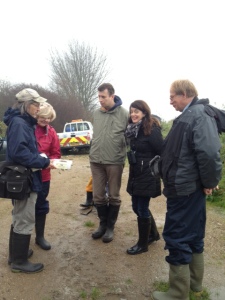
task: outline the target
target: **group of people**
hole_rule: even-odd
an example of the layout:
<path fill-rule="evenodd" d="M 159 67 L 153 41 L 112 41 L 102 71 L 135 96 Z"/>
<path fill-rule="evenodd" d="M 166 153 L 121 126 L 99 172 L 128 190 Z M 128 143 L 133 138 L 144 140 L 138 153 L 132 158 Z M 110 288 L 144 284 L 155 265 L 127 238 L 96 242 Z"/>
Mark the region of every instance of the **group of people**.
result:
<path fill-rule="evenodd" d="M 151 110 L 146 102 L 142 100 L 137 100 L 131 103 L 128 112 L 122 105 L 122 100 L 115 93 L 114 87 L 110 83 L 105 83 L 98 87 L 98 95 L 100 106 L 93 114 L 93 137 L 89 156 L 92 176 L 89 188 L 87 186 L 88 198 L 84 206 L 95 204 L 99 220 L 99 226 L 92 234 L 93 239 L 102 238 L 102 242 L 109 243 L 114 239 L 114 229 L 119 213 L 121 203 L 120 192 L 122 175 L 126 157 L 129 162 L 129 176 L 127 186 L 127 191 L 131 196 L 132 209 L 137 216 L 137 222 L 139 238 L 136 244 L 127 250 L 127 254 L 134 255 L 148 251 L 148 245 L 160 238 L 153 216 L 149 208 L 150 199 L 159 196 L 161 192 L 161 178 L 163 183 L 163 193 L 167 199 L 167 211 L 162 235 L 165 241 L 165 249 L 169 251 L 166 260 L 169 265 L 169 281 L 170 287 L 167 292 L 154 292 L 152 296 L 155 300 L 189 299 L 189 289 L 201 293 L 204 268 L 204 260 L 203 256 L 206 219 L 206 198 L 217 186 L 221 177 L 222 164 L 220 157 L 220 141 L 217 131 L 217 126 L 214 118 L 205 113 L 203 104 L 199 104 L 198 93 L 193 83 L 188 80 L 178 80 L 173 82 L 170 88 L 170 104 L 181 113 L 174 121 L 172 127 L 164 141 L 162 137 L 159 119 L 151 114 Z M 40 139 L 37 146 L 33 127 L 37 122 L 41 104 L 47 100 L 39 96 L 35 90 L 25 89 L 16 95 L 17 102 L 14 108 L 10 108 L 5 114 L 4 120 L 8 127 L 7 133 L 8 149 L 7 159 L 24 165 L 31 168 L 37 168 L 50 173 L 50 169 L 55 167 L 51 158 L 60 157 L 58 149 L 54 154 L 48 153 L 42 148 Z M 44 239 L 43 230 L 48 207 L 46 200 L 49 189 L 50 177 L 46 176 L 46 184 L 41 183 L 40 171 L 35 171 L 32 190 L 29 198 L 22 201 L 14 201 L 12 225 L 10 235 L 10 259 L 12 272 L 35 272 L 43 269 L 43 264 L 32 264 L 27 260 L 30 254 L 29 245 L 30 236 L 36 220 L 42 224 L 41 238 L 36 237 L 36 243 L 49 250 L 50 244 Z M 161 156 L 158 165 L 160 177 L 154 176 L 151 171 L 150 162 L 156 155 Z M 37 211 L 36 198 L 43 200 L 46 205 L 45 209 Z M 36 139 L 40 137 L 36 128 Z M 44 128 L 38 131 L 44 135 Z M 46 156 L 40 155 L 42 151 Z M 46 122 L 44 127 L 49 126 Z M 42 217 L 38 218 L 39 213 Z"/>
<path fill-rule="evenodd" d="M 121 201 L 120 196 L 121 178 L 126 156 L 126 149 L 129 163 L 129 175 L 127 187 L 127 191 L 131 196 L 132 209 L 137 216 L 139 238 L 136 244 L 127 250 L 127 254 L 134 255 L 148 251 L 148 244 L 159 239 L 159 234 L 153 216 L 150 211 L 149 206 L 150 199 L 159 196 L 161 192 L 161 180 L 151 172 L 150 163 L 155 156 L 159 154 L 158 168 L 163 184 L 163 193 L 167 199 L 167 210 L 163 232 L 163 237 L 165 241 L 165 249 L 169 251 L 166 260 L 169 265 L 169 290 L 165 292 L 154 292 L 152 296 L 154 300 L 188 300 L 190 289 L 197 293 L 201 293 L 204 270 L 204 242 L 206 219 L 206 195 L 210 195 L 217 186 L 221 178 L 222 165 L 220 155 L 221 146 L 215 119 L 205 113 L 203 101 L 199 101 L 197 91 L 193 83 L 188 80 L 176 80 L 170 86 L 170 104 L 181 113 L 174 121 L 172 127 L 164 141 L 162 137 L 159 120 L 151 114 L 151 110 L 144 100 L 136 100 L 130 104 L 129 113 L 121 106 L 122 101 L 115 93 L 112 84 L 102 84 L 98 89 L 99 102 L 101 107 L 95 111 L 93 119 L 93 137 L 90 152 L 90 159 L 93 183 L 92 200 L 95 204 L 100 222 L 98 229 L 91 234 L 93 239 L 102 238 L 103 242 L 109 242 L 113 241 L 114 228 L 119 212 Z M 105 196 L 105 188 L 108 182 L 108 200 Z M 86 200 L 86 205 L 90 204 Z"/>

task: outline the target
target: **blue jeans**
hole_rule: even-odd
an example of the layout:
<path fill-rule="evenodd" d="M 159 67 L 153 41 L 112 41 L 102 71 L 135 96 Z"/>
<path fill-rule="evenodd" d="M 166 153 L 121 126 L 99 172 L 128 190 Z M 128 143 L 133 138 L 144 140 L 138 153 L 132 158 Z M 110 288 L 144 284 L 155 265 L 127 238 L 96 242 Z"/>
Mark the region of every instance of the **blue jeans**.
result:
<path fill-rule="evenodd" d="M 197 190 L 197 191 L 188 196 L 184 196 L 175 198 L 167 198 L 167 210 L 165 223 L 163 233 L 163 237 L 165 241 L 165 249 L 169 250 L 169 254 L 166 258 L 167 262 L 174 265 L 187 264 L 191 262 L 193 253 L 202 253 L 204 249 L 205 226 L 206 224 L 206 197 L 202 190 Z"/>
<path fill-rule="evenodd" d="M 132 208 L 134 212 L 138 217 L 143 218 L 149 218 L 150 216 L 149 207 L 150 197 L 134 196 L 133 195 L 131 199 L 132 201 Z"/>
<path fill-rule="evenodd" d="M 49 201 L 46 199 L 49 193 L 50 187 L 50 181 L 45 181 L 47 182 L 42 182 L 42 190 L 39 192 L 38 192 L 36 205 L 35 210 L 35 214 L 38 215 L 45 215 L 49 213 Z"/>

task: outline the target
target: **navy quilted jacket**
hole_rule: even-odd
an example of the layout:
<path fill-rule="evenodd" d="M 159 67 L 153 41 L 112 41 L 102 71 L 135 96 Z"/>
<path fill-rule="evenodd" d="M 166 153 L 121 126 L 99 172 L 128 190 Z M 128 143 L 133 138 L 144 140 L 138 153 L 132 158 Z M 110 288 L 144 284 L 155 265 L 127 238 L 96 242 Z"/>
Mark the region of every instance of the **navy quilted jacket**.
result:
<path fill-rule="evenodd" d="M 35 118 L 26 113 L 21 115 L 19 111 L 16 109 L 9 108 L 4 115 L 4 123 L 8 126 L 7 131 L 7 148 L 6 159 L 13 162 L 17 163 L 29 168 L 33 168 L 40 169 L 45 168 L 50 164 L 50 160 L 41 156 L 38 151 L 37 146 L 36 139 L 34 133 L 34 126 L 37 122 Z M 41 175 L 40 171 L 34 171 L 33 174 L 33 183 L 32 190 L 35 192 L 41 191 L 42 187 L 41 179 Z"/>

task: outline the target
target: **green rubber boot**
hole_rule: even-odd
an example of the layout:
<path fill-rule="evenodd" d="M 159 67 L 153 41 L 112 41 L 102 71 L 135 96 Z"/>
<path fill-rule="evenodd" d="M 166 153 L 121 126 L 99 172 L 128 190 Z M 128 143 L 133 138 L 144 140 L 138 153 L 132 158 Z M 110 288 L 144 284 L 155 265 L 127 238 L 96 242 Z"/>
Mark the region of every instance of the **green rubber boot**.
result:
<path fill-rule="evenodd" d="M 189 300 L 190 280 L 190 274 L 189 265 L 180 265 L 176 266 L 170 264 L 169 279 L 170 289 L 166 292 L 162 292 L 154 291 L 152 295 L 152 299 L 157 300 Z"/>
<path fill-rule="evenodd" d="M 192 257 L 192 260 L 189 266 L 190 268 L 190 275 L 191 279 L 190 283 L 190 287 L 193 292 L 202 292 L 203 289 L 202 284 L 204 272 L 204 257 L 203 253 L 194 253 Z"/>

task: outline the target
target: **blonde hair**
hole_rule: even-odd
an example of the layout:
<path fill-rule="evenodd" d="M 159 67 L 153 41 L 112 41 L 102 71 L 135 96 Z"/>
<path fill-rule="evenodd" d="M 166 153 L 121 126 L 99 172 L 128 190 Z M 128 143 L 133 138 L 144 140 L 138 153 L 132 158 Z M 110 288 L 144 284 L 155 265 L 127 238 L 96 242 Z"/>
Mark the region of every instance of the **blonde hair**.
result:
<path fill-rule="evenodd" d="M 37 117 L 49 118 L 51 122 L 56 118 L 56 113 L 54 109 L 51 104 L 44 102 L 46 103 L 42 103 L 40 107 L 40 111 L 38 112 Z"/>
<path fill-rule="evenodd" d="M 177 95 L 186 95 L 188 97 L 197 97 L 198 95 L 198 94 L 197 90 L 192 82 L 188 80 L 175 80 L 171 85 L 171 86 L 170 90 L 174 92 Z"/>

